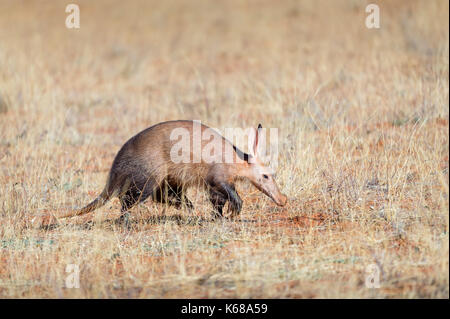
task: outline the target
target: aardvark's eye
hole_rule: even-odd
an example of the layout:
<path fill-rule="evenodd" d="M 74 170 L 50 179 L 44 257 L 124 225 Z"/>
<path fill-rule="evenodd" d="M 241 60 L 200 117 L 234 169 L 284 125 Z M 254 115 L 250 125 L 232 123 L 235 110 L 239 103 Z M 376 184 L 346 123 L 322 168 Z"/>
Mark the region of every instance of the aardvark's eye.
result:
<path fill-rule="evenodd" d="M 270 178 L 268 176 L 268 175 L 263 174 L 263 178 L 266 179 Z"/>

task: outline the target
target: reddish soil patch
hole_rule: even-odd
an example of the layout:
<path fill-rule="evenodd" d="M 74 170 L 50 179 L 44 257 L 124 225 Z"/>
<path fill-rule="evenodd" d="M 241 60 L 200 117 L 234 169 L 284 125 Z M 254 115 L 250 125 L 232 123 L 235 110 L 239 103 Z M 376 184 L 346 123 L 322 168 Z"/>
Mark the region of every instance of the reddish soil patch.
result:
<path fill-rule="evenodd" d="M 334 216 L 331 214 L 319 212 L 314 212 L 305 214 L 291 215 L 293 214 L 288 212 L 291 211 L 287 209 L 283 209 L 280 211 L 276 211 L 276 212 L 265 215 L 263 220 L 261 220 L 259 225 L 262 226 L 275 225 L 281 227 L 297 227 L 304 228 L 317 227 L 334 223 Z"/>
<path fill-rule="evenodd" d="M 447 119 L 441 118 L 437 118 L 436 121 L 436 125 L 440 126 L 444 126 L 448 127 L 449 125 L 449 123 Z"/>

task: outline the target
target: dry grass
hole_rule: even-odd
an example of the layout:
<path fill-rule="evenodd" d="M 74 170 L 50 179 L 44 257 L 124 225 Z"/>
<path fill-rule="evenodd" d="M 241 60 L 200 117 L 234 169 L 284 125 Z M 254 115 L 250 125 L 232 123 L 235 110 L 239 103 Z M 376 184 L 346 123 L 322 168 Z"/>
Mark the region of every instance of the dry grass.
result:
<path fill-rule="evenodd" d="M 81 30 L 65 29 L 65 1 L 0 1 L 0 297 L 167 298 L 179 297 L 370 298 L 400 297 L 413 298 L 449 298 L 449 134 L 449 78 L 448 1 L 380 1 L 381 30 L 370 30 L 365 27 L 365 1 L 151 1 L 80 1 Z M 89 218 L 97 221 L 93 224 L 80 219 L 53 229 L 32 228 L 29 222 L 33 217 L 85 204 L 101 191 L 115 153 L 130 136 L 159 121 L 182 118 L 199 120 L 218 128 L 262 125 L 281 129 L 278 182 L 291 201 L 281 210 L 247 184 L 238 185 L 245 204 L 239 220 L 209 221 L 210 207 L 202 192 L 190 195 L 198 207 L 194 215 L 147 202 L 133 209 L 133 228 L 130 232 L 106 219 L 109 212 L 119 211 L 115 200 Z M 81 289 L 65 289 L 66 264 L 81 265 Z M 381 269 L 381 289 L 369 289 L 365 287 L 366 266 L 376 263 Z"/>

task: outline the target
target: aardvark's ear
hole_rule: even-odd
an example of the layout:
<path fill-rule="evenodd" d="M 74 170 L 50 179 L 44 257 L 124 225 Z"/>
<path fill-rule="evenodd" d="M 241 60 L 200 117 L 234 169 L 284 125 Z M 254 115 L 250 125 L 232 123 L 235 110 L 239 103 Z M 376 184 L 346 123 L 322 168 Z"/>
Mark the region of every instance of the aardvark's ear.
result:
<path fill-rule="evenodd" d="M 258 146 L 260 145 L 261 139 L 262 135 L 261 137 L 262 126 L 263 125 L 259 124 L 257 130 L 256 128 L 253 132 L 254 135 L 253 140 L 253 145 L 252 149 L 253 153 L 252 155 L 255 157 L 258 157 Z"/>

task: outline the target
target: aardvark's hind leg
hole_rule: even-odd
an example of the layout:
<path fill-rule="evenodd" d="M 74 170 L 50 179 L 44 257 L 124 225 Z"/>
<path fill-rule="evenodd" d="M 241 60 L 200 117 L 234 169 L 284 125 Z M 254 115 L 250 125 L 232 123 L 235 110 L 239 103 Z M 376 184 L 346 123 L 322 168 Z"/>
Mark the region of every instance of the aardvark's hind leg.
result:
<path fill-rule="evenodd" d="M 181 209 L 183 202 L 191 212 L 194 208 L 193 203 L 187 198 L 186 193 L 186 189 L 181 186 L 168 184 L 162 184 L 164 185 L 156 190 L 153 199 L 159 202 L 167 204 L 172 205 L 179 209 Z"/>
<path fill-rule="evenodd" d="M 120 216 L 118 221 L 122 223 L 122 222 L 127 226 L 129 226 L 129 215 L 130 217 L 129 210 L 136 204 L 145 201 L 152 193 L 154 188 L 153 184 L 145 183 L 140 183 L 140 185 L 136 184 L 131 184 L 127 191 L 121 195 L 120 194 L 119 198 L 121 205 L 121 209 L 122 215 Z"/>

